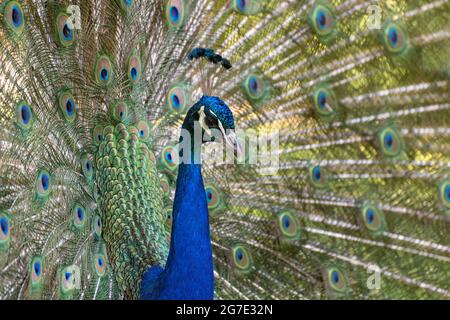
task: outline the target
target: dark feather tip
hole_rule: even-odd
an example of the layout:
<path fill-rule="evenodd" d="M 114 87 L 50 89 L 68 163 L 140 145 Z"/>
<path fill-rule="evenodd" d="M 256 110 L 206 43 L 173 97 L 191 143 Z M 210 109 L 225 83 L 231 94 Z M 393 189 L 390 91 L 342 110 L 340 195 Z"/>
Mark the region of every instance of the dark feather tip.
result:
<path fill-rule="evenodd" d="M 227 69 L 227 70 L 232 68 L 232 66 L 229 60 L 224 58 L 223 57 L 221 64 L 222 62 L 222 66 L 226 69 Z"/>

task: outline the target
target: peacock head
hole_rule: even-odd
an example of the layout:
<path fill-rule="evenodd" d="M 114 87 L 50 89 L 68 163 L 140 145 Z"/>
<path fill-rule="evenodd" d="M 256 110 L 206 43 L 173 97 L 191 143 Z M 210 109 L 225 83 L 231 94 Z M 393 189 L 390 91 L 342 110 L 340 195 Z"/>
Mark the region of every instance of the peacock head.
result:
<path fill-rule="evenodd" d="M 235 126 L 233 114 L 227 104 L 217 97 L 209 96 L 202 96 L 202 98 L 195 104 L 188 111 L 183 124 L 182 129 L 187 130 L 191 138 L 191 142 L 200 144 L 208 142 L 222 142 L 233 151 L 235 156 L 239 156 L 241 153 L 241 149 L 237 140 L 235 130 Z M 201 136 L 201 141 L 196 141 L 196 138 Z M 201 130 L 201 135 L 199 134 Z"/>

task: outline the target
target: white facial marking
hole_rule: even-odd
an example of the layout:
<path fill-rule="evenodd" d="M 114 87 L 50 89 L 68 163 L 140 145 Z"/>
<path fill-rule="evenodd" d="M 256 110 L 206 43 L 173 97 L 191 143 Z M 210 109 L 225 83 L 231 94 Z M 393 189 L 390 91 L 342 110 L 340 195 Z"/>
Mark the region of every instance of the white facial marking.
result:
<path fill-rule="evenodd" d="M 199 111 L 199 121 L 201 125 L 201 126 L 205 131 L 207 134 L 211 136 L 211 132 L 210 128 L 206 125 L 205 120 L 206 116 L 204 110 L 204 106 L 202 106 Z"/>
<path fill-rule="evenodd" d="M 224 137 L 226 137 L 226 133 L 224 128 L 220 120 L 218 119 L 217 118 L 218 122 L 219 128 L 221 131 Z"/>

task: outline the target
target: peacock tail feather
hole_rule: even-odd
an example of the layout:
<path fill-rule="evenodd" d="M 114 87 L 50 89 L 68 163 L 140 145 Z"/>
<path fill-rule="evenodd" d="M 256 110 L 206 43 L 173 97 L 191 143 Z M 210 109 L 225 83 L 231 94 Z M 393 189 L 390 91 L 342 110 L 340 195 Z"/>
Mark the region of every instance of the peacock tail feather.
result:
<path fill-rule="evenodd" d="M 266 171 L 247 154 L 241 164 L 222 163 L 204 149 L 203 173 L 208 204 L 215 273 L 215 299 L 450 299 L 450 138 L 450 1 L 446 0 L 373 1 L 369 0 L 153 0 L 149 1 L 101 0 L 7 0 L 0 3 L 0 299 L 138 299 L 142 275 L 150 265 L 164 265 L 168 255 L 176 174 L 178 133 L 187 110 L 205 94 L 220 97 L 232 109 L 238 129 L 260 136 L 278 132 L 276 171 Z M 195 48 L 212 48 L 233 66 L 229 69 L 187 56 Z M 371 286 L 374 272 L 381 276 L 379 286 Z"/>

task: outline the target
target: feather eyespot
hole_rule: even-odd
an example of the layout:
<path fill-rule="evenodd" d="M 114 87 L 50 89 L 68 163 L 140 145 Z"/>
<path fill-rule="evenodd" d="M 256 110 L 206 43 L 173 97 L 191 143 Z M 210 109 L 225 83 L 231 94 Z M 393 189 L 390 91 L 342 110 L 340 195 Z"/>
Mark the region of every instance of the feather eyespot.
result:
<path fill-rule="evenodd" d="M 173 214 L 172 209 L 167 209 L 165 215 L 165 225 L 169 227 L 173 226 L 172 225 L 173 219 Z"/>
<path fill-rule="evenodd" d="M 6 3 L 4 14 L 5 23 L 10 29 L 13 33 L 17 35 L 21 35 L 24 29 L 24 23 L 25 25 L 23 9 L 20 4 L 16 1 L 10 1 Z"/>
<path fill-rule="evenodd" d="M 73 266 L 68 266 L 60 270 L 60 273 L 59 280 L 61 292 L 63 296 L 71 293 L 76 287 L 77 281 L 80 271 L 79 267 L 72 265 Z"/>
<path fill-rule="evenodd" d="M 92 137 L 94 144 L 98 146 L 104 139 L 103 131 L 103 127 L 99 125 L 95 126 L 92 132 Z"/>
<path fill-rule="evenodd" d="M 310 23 L 314 32 L 319 36 L 327 38 L 333 34 L 335 30 L 336 26 L 336 18 L 334 13 L 333 8 L 330 3 L 324 1 L 322 3 L 315 5 L 310 15 Z"/>
<path fill-rule="evenodd" d="M 450 207 L 450 180 L 445 180 L 441 182 L 438 187 L 439 194 L 439 198 L 441 203 L 445 208 L 449 209 Z"/>
<path fill-rule="evenodd" d="M 382 129 L 379 133 L 379 143 L 381 147 L 383 154 L 389 157 L 393 157 L 397 156 L 401 154 L 403 150 L 403 142 L 401 137 L 398 131 L 393 127 L 389 127 Z"/>
<path fill-rule="evenodd" d="M 140 139 L 145 140 L 149 138 L 150 134 L 150 129 L 149 124 L 145 121 L 142 120 L 137 123 L 136 127 L 138 131 L 138 135 Z"/>
<path fill-rule="evenodd" d="M 25 102 L 23 101 L 18 104 L 16 108 L 17 118 L 16 123 L 19 128 L 24 132 L 26 132 L 30 130 L 32 126 L 33 122 L 33 113 L 32 108 Z"/>
<path fill-rule="evenodd" d="M 209 185 L 208 184 L 205 188 L 205 194 L 207 202 L 208 208 L 210 210 L 216 209 L 219 205 L 221 200 L 221 198 L 220 194 L 215 186 Z"/>
<path fill-rule="evenodd" d="M 32 258 L 30 265 L 31 282 L 32 286 L 32 287 L 36 288 L 38 286 L 42 283 L 43 275 L 43 271 L 44 267 L 43 262 L 43 258 L 39 256 Z"/>
<path fill-rule="evenodd" d="M 0 211 L 0 250 L 6 248 L 4 247 L 8 245 L 10 238 L 10 228 L 11 230 L 10 220 L 6 214 Z"/>
<path fill-rule="evenodd" d="M 102 224 L 100 216 L 96 215 L 95 215 L 93 220 L 92 221 L 92 228 L 94 232 L 94 235 L 96 240 L 100 240 L 102 233 Z"/>
<path fill-rule="evenodd" d="M 327 118 L 333 117 L 336 113 L 336 99 L 333 92 L 329 89 L 325 87 L 321 87 L 314 91 L 313 98 L 314 110 L 320 117 Z"/>
<path fill-rule="evenodd" d="M 114 107 L 113 118 L 118 121 L 123 122 L 125 122 L 128 118 L 128 107 L 126 103 L 124 102 L 117 102 Z"/>
<path fill-rule="evenodd" d="M 186 13 L 187 7 L 186 0 L 169 0 L 166 4 L 166 19 L 168 24 L 170 28 L 178 28 L 182 26 L 186 17 Z"/>
<path fill-rule="evenodd" d="M 169 112 L 178 113 L 183 113 L 185 110 L 187 106 L 189 99 L 187 89 L 182 85 L 175 85 L 170 88 L 167 94 L 167 103 Z"/>
<path fill-rule="evenodd" d="M 96 254 L 94 258 L 94 268 L 96 273 L 99 277 L 103 277 L 106 273 L 106 259 L 104 255 L 102 254 Z"/>
<path fill-rule="evenodd" d="M 266 91 L 266 85 L 264 81 L 260 76 L 253 74 L 249 76 L 248 76 L 244 82 L 244 87 L 247 95 L 252 101 L 255 100 L 260 100 L 265 97 Z"/>
<path fill-rule="evenodd" d="M 126 11 L 127 10 L 132 7 L 134 1 L 132 0 L 118 0 L 121 8 Z"/>
<path fill-rule="evenodd" d="M 171 146 L 167 146 L 162 150 L 161 159 L 161 163 L 165 169 L 166 167 L 170 172 L 174 171 L 177 167 L 178 161 L 178 156 L 175 149 Z"/>
<path fill-rule="evenodd" d="M 281 236 L 284 238 L 291 239 L 298 238 L 300 234 L 299 222 L 298 221 L 290 212 L 283 212 L 279 214 L 278 215 L 278 220 L 277 218 L 279 230 L 281 231 Z"/>
<path fill-rule="evenodd" d="M 50 194 L 51 190 L 52 180 L 50 175 L 48 171 L 43 169 L 41 169 L 38 173 L 35 184 L 35 192 L 38 199 L 42 200 L 46 200 Z"/>
<path fill-rule="evenodd" d="M 330 268 L 327 273 L 328 277 L 327 277 L 329 288 L 338 292 L 344 292 L 346 289 L 346 280 L 344 275 L 339 269 L 335 268 Z"/>
<path fill-rule="evenodd" d="M 326 181 L 327 183 L 326 176 L 324 171 L 321 166 L 316 165 L 309 168 L 309 177 L 311 182 L 315 187 L 320 188 L 326 186 Z"/>
<path fill-rule="evenodd" d="M 101 55 L 97 60 L 95 67 L 95 79 L 98 85 L 106 86 L 108 85 L 112 82 L 113 74 L 112 64 L 111 61 L 107 55 Z"/>
<path fill-rule="evenodd" d="M 248 2 L 248 0 L 236 0 L 236 6 L 239 11 L 244 12 L 246 8 L 246 6 Z"/>
<path fill-rule="evenodd" d="M 399 54 L 404 52 L 408 49 L 409 41 L 408 36 L 406 32 L 399 24 L 392 22 L 386 24 L 383 31 L 383 38 L 386 49 L 391 53 L 395 54 Z"/>
<path fill-rule="evenodd" d="M 384 231 L 385 225 L 385 221 L 384 216 L 381 210 L 377 207 L 371 204 L 367 204 L 362 207 L 361 213 L 361 217 L 363 222 L 364 227 L 370 231 L 376 233 L 380 233 Z"/>
<path fill-rule="evenodd" d="M 69 20 L 69 16 L 65 13 L 61 13 L 57 16 L 56 21 L 56 29 L 58 37 L 59 43 L 61 46 L 65 47 L 69 47 L 73 45 L 74 44 L 75 36 L 75 30 L 71 24 Z"/>
<path fill-rule="evenodd" d="M 70 123 L 73 122 L 76 117 L 76 107 L 74 98 L 70 90 L 66 90 L 60 93 L 58 98 L 60 110 L 63 115 L 65 120 Z"/>
<path fill-rule="evenodd" d="M 252 264 L 252 258 L 248 249 L 245 247 L 241 245 L 236 245 L 232 250 L 232 260 L 235 267 L 235 268 L 241 272 L 248 272 L 251 270 Z"/>
<path fill-rule="evenodd" d="M 262 0 L 233 0 L 232 3 L 232 9 L 241 14 L 250 15 L 256 14 L 262 11 L 263 9 Z"/>
<path fill-rule="evenodd" d="M 76 204 L 78 205 L 73 206 L 72 211 L 72 222 L 76 229 L 80 229 L 84 228 L 87 219 L 86 216 L 86 211 L 83 206 Z"/>
<path fill-rule="evenodd" d="M 141 60 L 139 56 L 134 53 L 129 57 L 128 61 L 128 65 L 127 72 L 128 78 L 132 84 L 136 84 L 140 80 L 141 76 Z"/>
<path fill-rule="evenodd" d="M 233 2 L 235 10 L 242 13 L 247 13 L 252 4 L 252 0 L 234 0 Z"/>
<path fill-rule="evenodd" d="M 88 182 L 89 182 L 92 180 L 94 173 L 94 169 L 92 164 L 87 154 L 83 154 L 80 161 L 83 175 L 84 175 Z"/>

